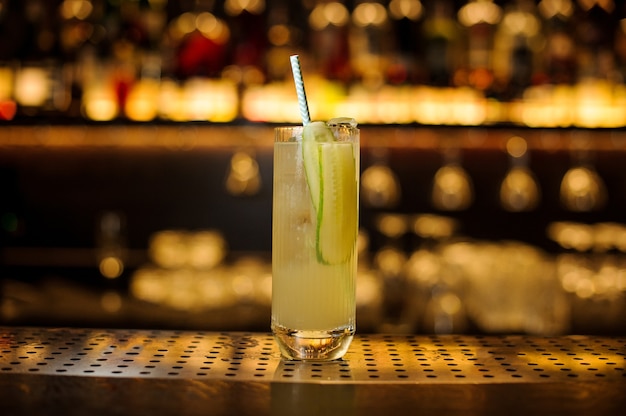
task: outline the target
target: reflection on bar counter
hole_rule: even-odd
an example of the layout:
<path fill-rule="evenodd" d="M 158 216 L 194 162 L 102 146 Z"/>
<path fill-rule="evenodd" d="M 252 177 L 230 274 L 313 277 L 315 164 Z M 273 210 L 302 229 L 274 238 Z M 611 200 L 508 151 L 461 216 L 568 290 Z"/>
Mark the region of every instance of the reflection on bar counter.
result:
<path fill-rule="evenodd" d="M 626 10 L 620 1 L 530 0 L 493 1 L 489 0 L 392 0 L 328 1 L 240 0 L 183 2 L 162 0 L 53 0 L 8 1 L 0 9 L 0 31 L 13 41 L 0 49 L 0 118 L 17 120 L 55 115 L 69 120 L 194 121 L 230 122 L 240 120 L 281 123 L 299 121 L 293 110 L 297 103 L 289 72 L 288 55 L 300 54 L 307 80 L 313 119 L 327 119 L 347 113 L 363 124 L 473 125 L 508 123 L 539 127 L 626 127 L 626 46 Z"/>

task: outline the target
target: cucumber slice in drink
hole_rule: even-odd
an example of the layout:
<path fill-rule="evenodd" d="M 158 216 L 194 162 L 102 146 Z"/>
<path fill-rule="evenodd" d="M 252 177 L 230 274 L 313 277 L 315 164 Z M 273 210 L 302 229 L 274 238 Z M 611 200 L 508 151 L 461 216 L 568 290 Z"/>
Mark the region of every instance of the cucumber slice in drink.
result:
<path fill-rule="evenodd" d="M 302 149 L 307 181 L 317 221 L 316 234 L 316 253 L 318 261 L 325 264 L 340 264 L 349 259 L 353 249 L 357 231 L 357 191 L 356 168 L 353 144 L 348 142 L 336 142 L 332 132 L 324 122 L 314 122 L 305 126 L 303 133 Z"/>
<path fill-rule="evenodd" d="M 334 136 L 332 132 L 324 122 L 318 121 L 310 123 L 304 127 L 303 132 L 302 149 L 306 178 L 310 193 L 312 202 L 316 212 L 318 211 L 320 196 L 320 187 L 321 183 L 320 172 L 320 164 L 319 143 L 329 142 L 330 143 L 334 141 Z"/>
<path fill-rule="evenodd" d="M 321 183 L 319 207 L 317 213 L 317 229 L 316 242 L 318 261 L 329 264 L 339 264 L 348 260 L 352 253 L 357 232 L 356 228 L 357 220 L 357 193 L 354 153 L 352 143 L 320 144 L 320 171 Z"/>

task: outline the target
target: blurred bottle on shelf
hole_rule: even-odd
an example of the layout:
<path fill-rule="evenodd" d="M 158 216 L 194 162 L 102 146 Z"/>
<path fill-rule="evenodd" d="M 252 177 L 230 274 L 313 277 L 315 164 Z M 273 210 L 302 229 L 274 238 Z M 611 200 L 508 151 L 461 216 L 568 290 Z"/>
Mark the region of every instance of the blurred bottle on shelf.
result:
<path fill-rule="evenodd" d="M 574 34 L 576 41 L 576 54 L 578 65 L 578 80 L 591 78 L 615 81 L 617 74 L 613 50 L 615 30 L 618 24 L 614 1 L 587 0 L 578 2 L 579 7 L 575 16 L 576 24 L 574 28 Z"/>
<path fill-rule="evenodd" d="M 347 83 L 352 79 L 350 38 L 351 24 L 351 17 L 348 8 L 340 2 L 331 1 L 329 2 L 320 2 L 313 7 L 308 17 L 310 52 L 322 77 Z M 364 27 L 373 23 L 360 22 L 363 31 L 357 31 L 355 41 L 363 46 L 363 52 L 357 52 L 358 57 L 365 55 L 369 56 L 369 47 L 364 32 L 368 30 Z M 378 7 L 374 7 L 377 11 L 381 13 Z"/>
<path fill-rule="evenodd" d="M 60 64 L 59 49 L 58 22 L 55 17 L 55 5 L 41 0 L 29 0 L 21 3 L 13 2 L 3 5 L 3 19 L 9 32 L 6 37 L 15 41 L 15 47 L 9 52 L 14 55 L 5 57 L 13 61 L 12 65 L 15 71 L 13 81 L 13 96 L 17 104 L 18 115 L 28 117 L 46 115 L 58 111 L 58 107 L 64 105 L 61 101 L 64 88 L 62 74 L 59 68 Z"/>
<path fill-rule="evenodd" d="M 296 23 L 306 20 L 306 16 L 302 9 L 298 3 L 286 0 L 278 1 L 272 3 L 272 7 L 268 10 L 267 27 L 268 49 L 266 56 L 267 76 L 269 82 L 283 81 L 291 77 L 291 70 L 289 56 L 298 53 L 302 53 L 302 48 L 304 40 L 305 29 Z"/>
<path fill-rule="evenodd" d="M 467 53 L 467 58 L 468 80 L 469 85 L 478 90 L 483 91 L 490 96 L 494 87 L 493 58 L 494 60 L 494 37 L 495 31 L 502 18 L 502 8 L 491 0 L 471 0 L 460 8 L 457 15 L 459 22 L 467 28 L 467 43 L 466 47 Z"/>
<path fill-rule="evenodd" d="M 493 61 L 495 81 L 498 86 L 503 89 L 500 93 L 504 99 L 515 99 L 521 97 L 525 89 L 532 85 L 534 75 L 540 72 L 539 52 L 544 42 L 541 21 L 534 2 L 529 0 L 517 0 L 505 6 L 503 17 L 498 25 L 495 33 Z"/>
<path fill-rule="evenodd" d="M 172 72 L 177 79 L 183 80 L 195 77 L 202 77 L 217 78 L 227 63 L 228 46 L 231 40 L 232 32 L 229 24 L 210 7 L 201 4 L 175 17 L 170 24 L 171 37 L 173 53 Z"/>
<path fill-rule="evenodd" d="M 350 58 L 355 79 L 369 89 L 379 89 L 385 82 L 385 73 L 393 54 L 393 38 L 387 35 L 391 29 L 391 23 L 387 9 L 380 2 L 364 0 L 365 1 L 357 1 L 351 14 L 350 53 Z"/>
<path fill-rule="evenodd" d="M 391 0 L 388 5 L 389 13 L 392 23 L 393 34 L 395 41 L 395 55 L 392 59 L 387 70 L 386 78 L 388 83 L 394 85 L 422 82 L 424 79 L 424 65 L 423 58 L 424 52 L 422 48 L 423 40 L 422 36 L 424 17 L 424 7 L 420 0 Z"/>
<path fill-rule="evenodd" d="M 559 1 L 555 0 L 542 0 L 538 5 L 538 10 L 544 21 L 545 38 L 545 44 L 543 48 L 543 69 L 547 82 L 558 84 L 566 84 L 571 85 L 575 83 L 577 75 L 577 62 L 575 54 L 576 46 L 572 28 L 573 22 L 572 17 L 575 9 L 573 3 L 568 0 Z"/>
<path fill-rule="evenodd" d="M 387 83 L 393 85 L 412 84 L 424 81 L 424 69 L 422 43 L 422 36 L 424 17 L 424 7 L 420 0 L 390 0 L 388 7 L 395 41 L 394 52 L 386 72 Z"/>
<path fill-rule="evenodd" d="M 264 0 L 251 1 L 233 0 L 225 0 L 224 7 L 231 33 L 231 39 L 229 55 L 230 63 L 241 68 L 251 68 L 255 71 L 248 71 L 248 75 L 255 75 L 257 83 L 263 83 L 265 79 L 266 67 L 265 56 L 268 46 L 266 27 L 268 8 Z"/>
<path fill-rule="evenodd" d="M 467 85 L 465 54 L 461 52 L 464 48 L 462 42 L 462 30 L 455 18 L 453 4 L 449 1 L 438 1 L 431 4 L 432 10 L 427 11 L 423 28 L 423 34 L 425 43 L 424 58 L 425 69 L 428 74 L 428 84 L 435 86 L 449 86 L 451 79 L 454 85 Z"/>

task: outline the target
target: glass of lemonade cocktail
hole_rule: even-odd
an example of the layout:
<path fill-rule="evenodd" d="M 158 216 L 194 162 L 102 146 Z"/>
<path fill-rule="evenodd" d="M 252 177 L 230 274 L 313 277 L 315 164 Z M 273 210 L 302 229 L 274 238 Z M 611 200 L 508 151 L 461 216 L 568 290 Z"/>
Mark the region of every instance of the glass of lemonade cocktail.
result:
<path fill-rule="evenodd" d="M 272 279 L 272 314 L 271 327 L 282 354 L 286 359 L 313 360 L 329 360 L 341 358 L 347 350 L 355 331 L 355 286 L 357 263 L 359 152 L 359 131 L 354 120 L 340 118 L 325 122 L 312 122 L 305 126 L 276 128 L 274 148 Z"/>

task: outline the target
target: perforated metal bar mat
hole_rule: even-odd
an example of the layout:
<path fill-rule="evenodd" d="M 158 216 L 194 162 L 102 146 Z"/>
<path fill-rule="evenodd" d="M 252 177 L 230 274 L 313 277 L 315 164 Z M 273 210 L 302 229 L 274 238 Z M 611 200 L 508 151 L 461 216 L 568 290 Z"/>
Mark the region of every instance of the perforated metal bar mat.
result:
<path fill-rule="evenodd" d="M 489 336 L 446 335 L 442 336 L 406 335 L 358 335 L 344 359 L 336 362 L 291 362 L 282 360 L 270 333 L 224 333 L 158 330 L 118 330 L 23 328 L 0 328 L 0 374 L 35 374 L 132 378 L 213 379 L 240 381 L 351 383 L 475 383 L 528 383 L 606 380 L 626 381 L 626 338 L 570 336 L 562 337 Z"/>

